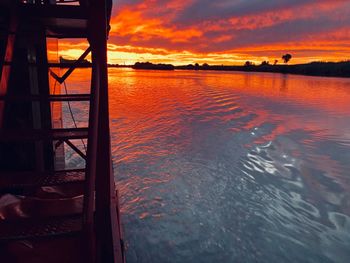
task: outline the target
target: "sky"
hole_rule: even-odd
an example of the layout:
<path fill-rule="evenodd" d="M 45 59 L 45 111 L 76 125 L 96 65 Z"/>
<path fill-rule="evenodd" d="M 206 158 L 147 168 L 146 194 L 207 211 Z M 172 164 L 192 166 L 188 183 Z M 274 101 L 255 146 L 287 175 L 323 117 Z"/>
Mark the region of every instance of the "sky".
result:
<path fill-rule="evenodd" d="M 350 0 L 114 0 L 108 48 L 109 63 L 126 64 L 132 64 L 136 62 L 171 63 L 177 65 L 197 63 L 201 64 L 206 63 L 220 65 L 241 65 L 248 60 L 258 64 L 265 60 L 272 62 L 276 60 L 282 63 L 281 56 L 286 53 L 292 54 L 291 64 L 306 63 L 312 61 L 338 61 L 350 59 Z M 65 57 L 77 57 L 87 45 L 81 42 L 64 41 L 60 43 L 61 54 Z"/>

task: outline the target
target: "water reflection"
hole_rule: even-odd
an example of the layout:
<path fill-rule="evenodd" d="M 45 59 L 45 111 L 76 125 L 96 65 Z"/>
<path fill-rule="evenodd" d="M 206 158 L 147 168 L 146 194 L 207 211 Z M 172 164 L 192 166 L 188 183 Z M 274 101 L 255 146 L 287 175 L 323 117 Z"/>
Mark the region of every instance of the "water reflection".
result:
<path fill-rule="evenodd" d="M 350 79 L 324 78 L 259 73 L 189 72 L 134 71 L 127 69 L 110 69 L 110 105 L 113 158 L 118 187 L 120 192 L 128 262 L 349 262 L 350 226 L 349 166 L 350 152 Z"/>

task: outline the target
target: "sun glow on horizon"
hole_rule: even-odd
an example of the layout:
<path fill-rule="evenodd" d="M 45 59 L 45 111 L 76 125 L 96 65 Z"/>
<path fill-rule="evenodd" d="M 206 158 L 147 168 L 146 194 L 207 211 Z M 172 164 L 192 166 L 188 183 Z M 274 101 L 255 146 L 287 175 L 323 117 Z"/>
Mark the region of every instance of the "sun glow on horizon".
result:
<path fill-rule="evenodd" d="M 136 47 L 128 45 L 120 46 L 110 43 L 108 46 L 108 64 L 132 65 L 138 62 L 166 63 L 176 65 L 185 65 L 198 63 L 202 64 L 206 63 L 212 65 L 243 65 L 246 61 L 250 61 L 255 64 L 259 64 L 263 61 L 270 61 L 271 64 L 276 60 L 282 63 L 281 58 L 273 54 L 277 53 L 282 55 L 286 52 L 277 46 L 270 46 L 264 47 L 262 52 L 259 48 L 254 47 L 235 51 L 223 52 L 201 53 L 197 53 L 189 51 L 173 51 L 161 48 L 154 48 Z M 303 54 L 308 47 L 293 46 L 289 48 L 293 51 L 293 58 L 290 64 L 298 64 L 307 63 L 315 61 L 327 61 L 332 62 L 343 61 L 347 54 L 345 53 L 350 52 L 350 47 L 339 52 L 335 55 L 330 56 L 324 55 L 319 57 L 316 46 L 315 51 L 307 51 L 308 55 L 298 57 L 294 54 Z M 89 46 L 85 43 L 73 44 L 69 42 L 60 42 L 59 49 L 59 56 L 70 59 L 77 59 L 84 51 Z"/>

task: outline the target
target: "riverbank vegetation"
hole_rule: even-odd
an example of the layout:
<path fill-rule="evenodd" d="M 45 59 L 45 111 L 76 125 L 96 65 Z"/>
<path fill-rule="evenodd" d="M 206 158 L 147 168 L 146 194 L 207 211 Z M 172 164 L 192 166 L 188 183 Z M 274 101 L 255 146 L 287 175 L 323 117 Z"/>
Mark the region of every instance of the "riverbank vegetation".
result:
<path fill-rule="evenodd" d="M 233 71 L 260 72 L 282 73 L 287 74 L 297 74 L 317 76 L 344 77 L 350 77 L 350 61 L 338 62 L 313 62 L 305 64 L 297 64 L 293 65 L 281 64 L 271 64 L 267 61 L 263 61 L 260 65 L 254 65 L 253 63 L 247 62 L 241 66 L 210 65 L 206 64 L 201 65 L 195 64 L 196 65 L 179 66 L 175 67 L 176 69 L 195 70 L 210 70 Z"/>
<path fill-rule="evenodd" d="M 155 64 L 148 62 L 138 62 L 133 65 L 126 65 L 110 64 L 109 67 L 126 67 L 135 69 L 150 70 L 196 70 L 233 71 L 256 72 L 282 73 L 284 74 L 295 74 L 315 76 L 340 77 L 350 77 L 350 60 L 338 62 L 314 62 L 303 64 L 295 64 L 291 65 L 287 64 L 293 57 L 289 54 L 282 55 L 283 64 L 278 64 L 279 60 L 274 60 L 272 64 L 268 61 L 263 61 L 257 65 L 250 61 L 246 61 L 243 65 L 210 65 L 206 63 L 199 65 L 198 63 L 194 64 L 175 66 L 171 64 Z M 71 60 L 60 58 L 61 67 L 68 67 L 76 60 Z M 79 66 L 91 67 L 91 63 L 85 59 Z"/>
<path fill-rule="evenodd" d="M 341 77 L 350 77 L 350 61 L 336 62 L 313 62 L 305 64 L 296 64 L 292 65 L 282 64 L 277 64 L 275 60 L 273 65 L 267 61 L 263 61 L 260 65 L 256 65 L 251 62 L 247 61 L 244 65 L 240 66 L 220 65 L 210 65 L 206 63 L 199 65 L 199 63 L 180 66 L 174 66 L 170 64 L 155 64 L 147 62 L 148 63 L 137 63 L 132 66 L 127 66 L 111 65 L 117 67 L 131 67 L 135 69 L 167 70 L 172 70 L 176 69 L 181 70 L 204 70 L 227 71 L 263 72 L 279 73 L 288 74 L 296 74 L 316 76 Z"/>

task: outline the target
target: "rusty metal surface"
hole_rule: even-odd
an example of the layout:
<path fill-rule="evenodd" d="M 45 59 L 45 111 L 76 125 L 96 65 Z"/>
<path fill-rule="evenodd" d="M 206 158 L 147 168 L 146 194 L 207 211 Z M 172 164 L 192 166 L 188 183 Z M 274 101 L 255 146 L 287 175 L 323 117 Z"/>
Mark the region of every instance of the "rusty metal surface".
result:
<path fill-rule="evenodd" d="M 0 241 L 6 241 L 24 239 L 33 239 L 43 237 L 52 237 L 62 235 L 67 235 L 76 233 L 82 230 L 82 219 L 80 214 L 75 216 L 70 216 L 59 218 L 54 218 L 42 220 L 21 220 L 14 222 L 10 222 L 0 223 Z"/>
<path fill-rule="evenodd" d="M 4 129 L 0 130 L 0 141 L 6 142 L 9 141 L 24 141 L 47 140 L 61 140 L 80 139 L 84 139 L 88 137 L 88 128 L 72 128 L 68 129 L 54 129 L 48 130 L 36 129 L 32 129 L 12 130 L 8 129 L 4 130 Z"/>
<path fill-rule="evenodd" d="M 85 179 L 85 169 L 75 169 L 77 170 L 58 171 L 45 173 L 31 172 L 2 172 L 0 179 L 0 189 L 8 189 L 29 188 L 45 186 L 50 186 L 66 184 L 70 183 L 83 182 Z"/>

